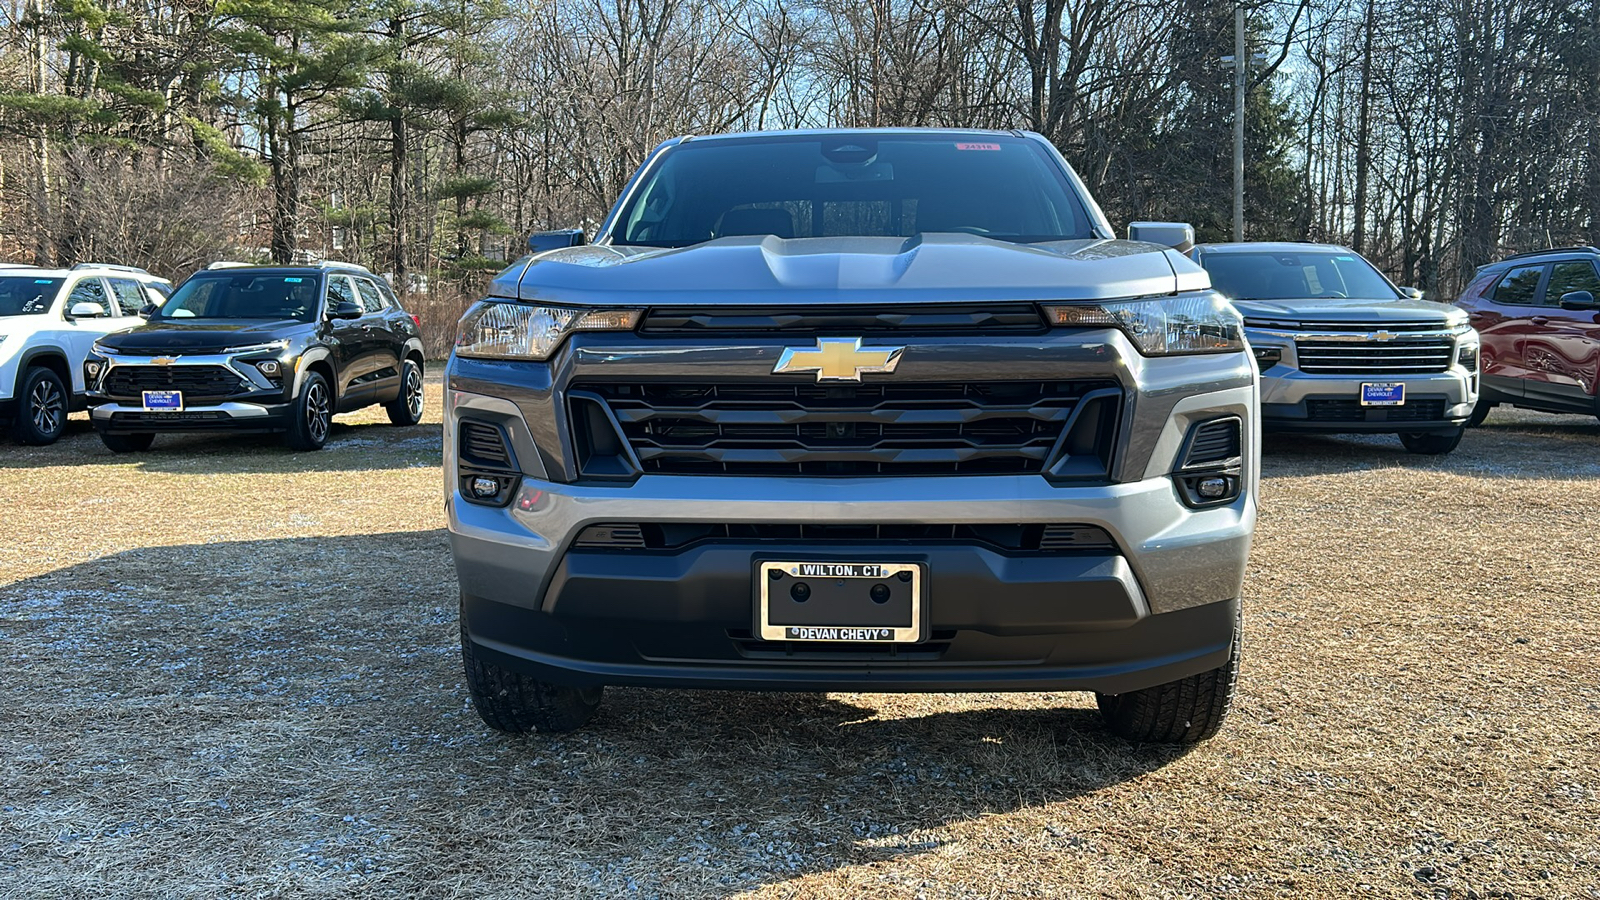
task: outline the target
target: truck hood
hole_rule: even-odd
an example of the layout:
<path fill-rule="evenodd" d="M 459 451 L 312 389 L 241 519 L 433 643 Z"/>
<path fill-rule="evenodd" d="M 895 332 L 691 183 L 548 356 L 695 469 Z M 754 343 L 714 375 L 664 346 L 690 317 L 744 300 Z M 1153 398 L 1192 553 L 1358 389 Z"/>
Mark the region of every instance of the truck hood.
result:
<path fill-rule="evenodd" d="M 935 234 L 909 238 L 871 237 L 781 239 L 774 236 L 721 238 L 688 247 L 671 249 L 602 245 L 567 248 L 532 256 L 498 276 L 492 293 L 522 300 L 588 306 L 861 304 L 1002 301 L 1103 300 L 1166 294 L 1209 287 L 1209 279 L 1197 265 L 1170 249 L 1149 243 L 1094 239 L 1021 245 L 961 234 Z"/>
<path fill-rule="evenodd" d="M 185 354 L 214 353 L 229 349 L 294 337 L 313 330 L 314 325 L 296 320 L 219 319 L 182 321 L 163 319 L 101 338 L 99 342 L 102 346 L 122 352 L 140 354 Z"/>
<path fill-rule="evenodd" d="M 1279 321 L 1340 323 L 1345 322 L 1439 322 L 1453 325 L 1466 322 L 1466 314 L 1454 306 L 1430 301 L 1408 299 L 1309 298 L 1285 300 L 1241 300 L 1231 301 L 1239 313 L 1248 320 L 1265 319 Z"/>

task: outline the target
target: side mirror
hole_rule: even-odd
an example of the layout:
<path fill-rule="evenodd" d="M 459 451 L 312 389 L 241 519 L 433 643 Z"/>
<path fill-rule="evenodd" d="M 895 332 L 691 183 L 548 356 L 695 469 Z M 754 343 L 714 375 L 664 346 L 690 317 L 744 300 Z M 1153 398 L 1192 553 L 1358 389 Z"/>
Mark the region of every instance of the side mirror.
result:
<path fill-rule="evenodd" d="M 70 307 L 69 317 L 74 319 L 83 318 L 93 318 L 105 316 L 106 312 L 104 308 L 92 302 L 81 301 Z"/>
<path fill-rule="evenodd" d="M 1163 222 L 1132 222 L 1128 228 L 1128 240 L 1162 245 L 1186 253 L 1193 248 L 1195 241 L 1194 228 L 1187 223 Z"/>
<path fill-rule="evenodd" d="M 534 253 L 538 253 L 587 244 L 586 234 L 580 229 L 565 229 L 556 231 L 538 232 L 530 235 L 527 241 L 529 249 Z"/>
<path fill-rule="evenodd" d="M 1583 311 L 1600 309 L 1600 304 L 1596 300 L 1592 292 L 1580 290 L 1566 293 L 1560 297 L 1559 305 L 1562 309 L 1578 311 Z"/>
<path fill-rule="evenodd" d="M 336 303 L 330 311 L 329 318 L 334 319 L 355 319 L 361 317 L 364 313 L 363 308 L 355 302 L 346 300 Z"/>
<path fill-rule="evenodd" d="M 1421 289 L 1414 287 L 1400 287 L 1399 291 L 1401 295 L 1409 299 L 1416 300 L 1420 300 L 1424 299 L 1424 293 Z"/>
<path fill-rule="evenodd" d="M 153 303 L 148 303 L 139 308 L 137 315 L 142 318 L 147 318 L 155 312 L 157 311 L 158 307 Z"/>

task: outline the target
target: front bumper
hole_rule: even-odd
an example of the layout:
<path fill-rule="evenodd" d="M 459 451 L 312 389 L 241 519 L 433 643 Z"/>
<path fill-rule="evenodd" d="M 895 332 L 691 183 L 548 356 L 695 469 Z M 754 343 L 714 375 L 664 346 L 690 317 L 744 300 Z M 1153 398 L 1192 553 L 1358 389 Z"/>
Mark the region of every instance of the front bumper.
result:
<path fill-rule="evenodd" d="M 142 406 L 108 402 L 93 406 L 90 411 L 91 422 L 98 432 L 116 434 L 145 433 L 171 433 L 221 431 L 248 433 L 276 432 L 285 430 L 290 424 L 293 413 L 292 405 L 287 403 L 271 404 L 227 401 L 190 407 L 180 412 L 146 412 Z"/>

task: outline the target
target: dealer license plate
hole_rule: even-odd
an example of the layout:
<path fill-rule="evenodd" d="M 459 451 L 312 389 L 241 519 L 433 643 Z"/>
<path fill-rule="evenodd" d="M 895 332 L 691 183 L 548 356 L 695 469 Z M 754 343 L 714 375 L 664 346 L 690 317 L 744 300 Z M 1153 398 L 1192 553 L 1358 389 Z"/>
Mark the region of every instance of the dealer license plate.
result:
<path fill-rule="evenodd" d="M 1362 383 L 1361 388 L 1360 403 L 1364 406 L 1400 406 L 1405 404 L 1405 383 Z"/>
<path fill-rule="evenodd" d="M 757 568 L 758 598 L 757 622 L 760 638 L 773 641 L 914 643 L 924 640 L 924 565 L 912 563 L 817 562 L 762 561 Z"/>
<path fill-rule="evenodd" d="M 181 412 L 183 408 L 182 391 L 147 390 L 142 393 L 144 410 L 151 412 Z"/>

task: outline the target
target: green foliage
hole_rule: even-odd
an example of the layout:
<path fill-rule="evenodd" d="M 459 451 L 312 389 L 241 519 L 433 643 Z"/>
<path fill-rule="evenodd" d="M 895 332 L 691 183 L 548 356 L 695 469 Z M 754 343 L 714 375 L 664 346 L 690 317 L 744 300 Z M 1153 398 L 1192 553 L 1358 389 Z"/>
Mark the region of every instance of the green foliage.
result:
<path fill-rule="evenodd" d="M 5 113 L 0 122 L 14 121 L 19 132 L 31 133 L 41 127 L 57 132 L 92 121 L 106 112 L 99 101 L 64 96 L 60 94 L 0 93 L 0 111 Z"/>
<path fill-rule="evenodd" d="M 510 229 L 502 220 L 487 211 L 479 210 L 473 210 L 458 218 L 456 223 L 459 228 L 467 230 L 482 231 L 493 234 L 510 234 Z"/>
<path fill-rule="evenodd" d="M 465 175 L 442 182 L 435 191 L 435 196 L 441 199 L 469 198 L 488 194 L 494 191 L 497 186 L 495 179 L 489 177 Z"/>
<path fill-rule="evenodd" d="M 182 120 L 189 130 L 197 147 L 211 159 L 219 174 L 253 185 L 264 184 L 268 175 L 268 168 L 263 164 L 236 151 L 218 129 L 192 116 L 183 116 Z"/>

